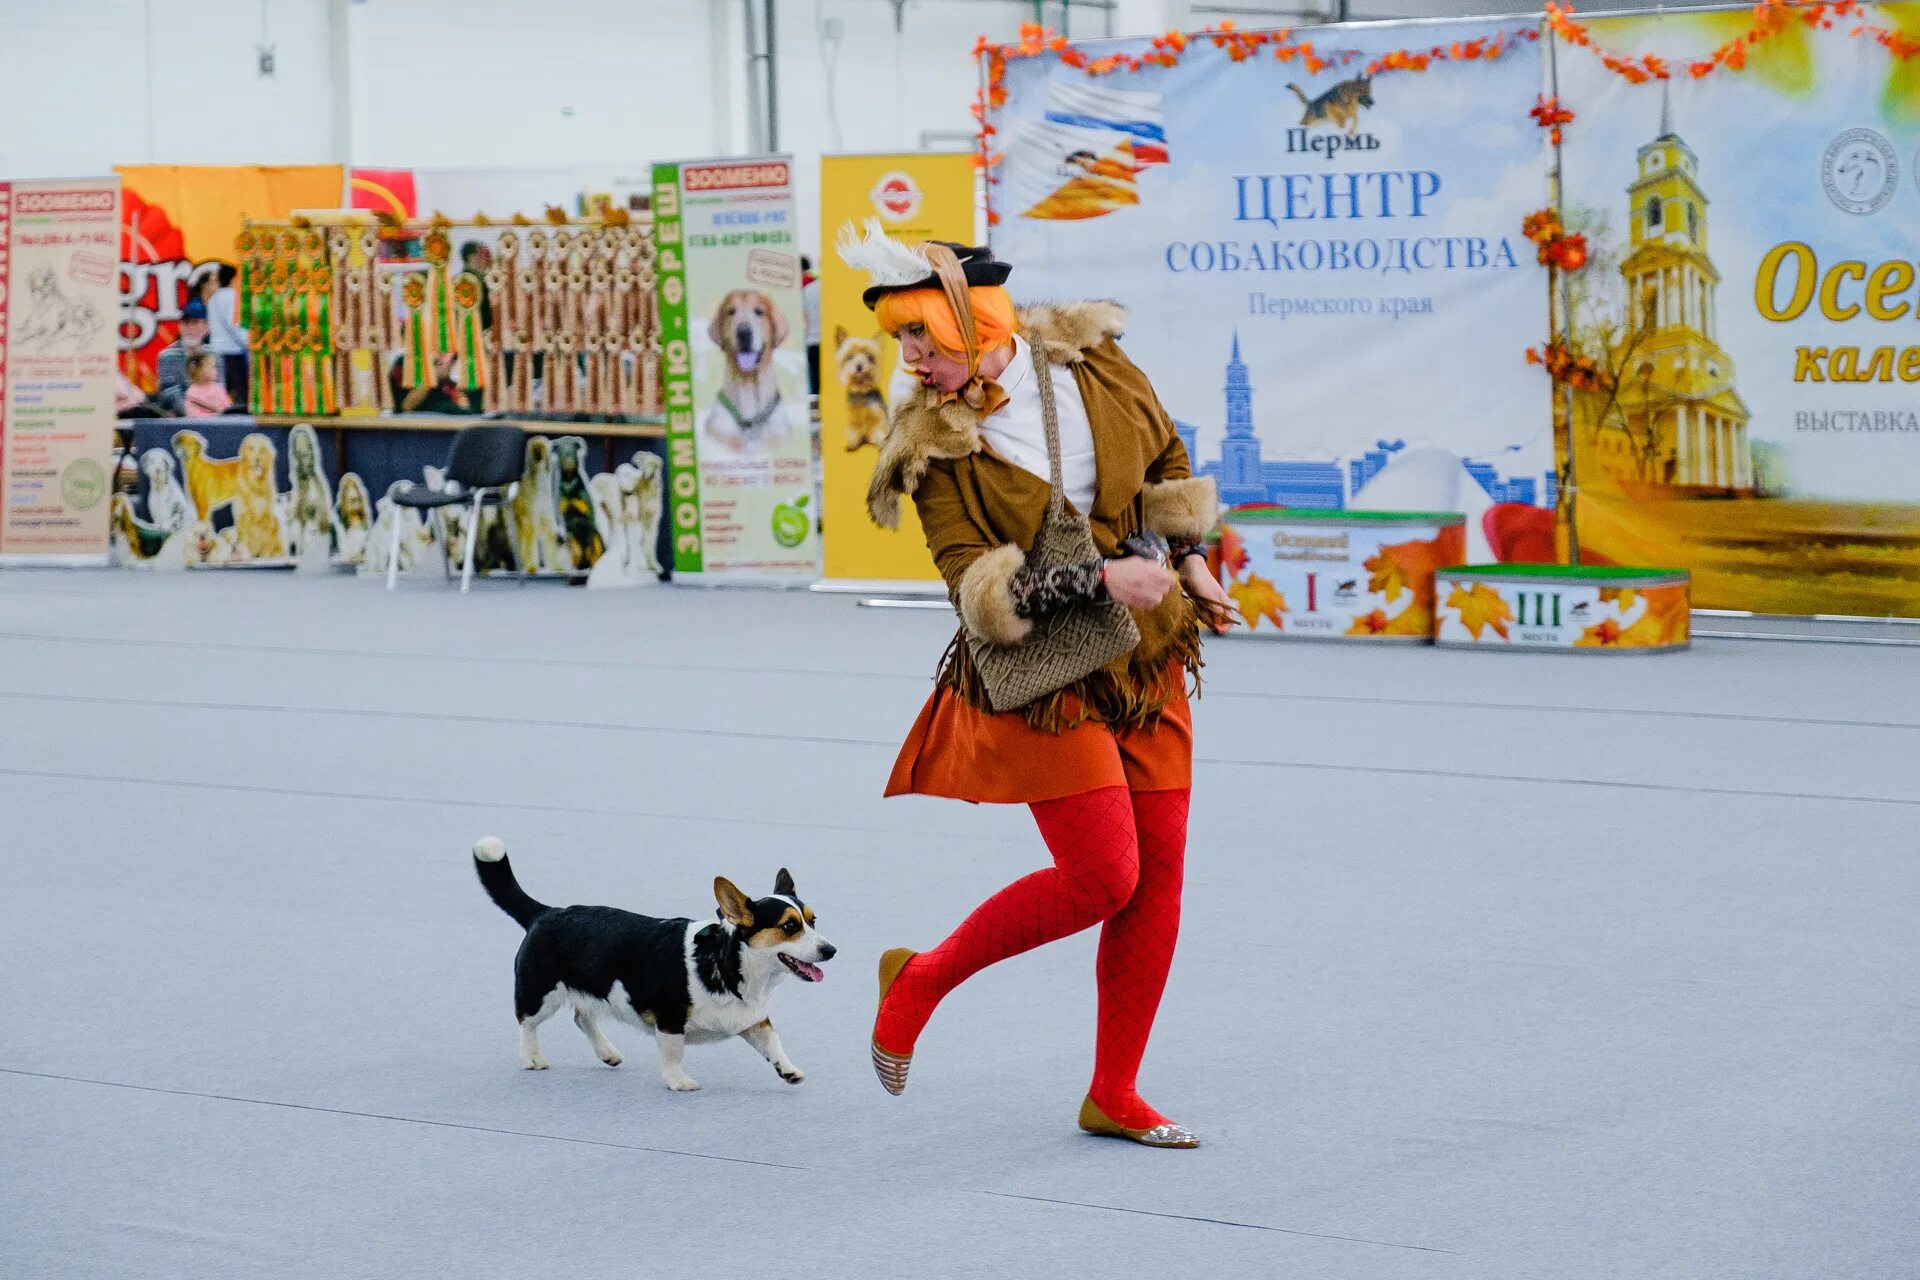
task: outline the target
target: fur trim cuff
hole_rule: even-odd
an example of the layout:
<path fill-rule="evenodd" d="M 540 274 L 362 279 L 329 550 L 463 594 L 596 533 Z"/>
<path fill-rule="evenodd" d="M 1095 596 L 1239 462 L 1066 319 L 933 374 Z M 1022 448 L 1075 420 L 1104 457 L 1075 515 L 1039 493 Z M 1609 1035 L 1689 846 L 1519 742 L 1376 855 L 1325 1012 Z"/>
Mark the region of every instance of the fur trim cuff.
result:
<path fill-rule="evenodd" d="M 1025 555 L 1018 546 L 1006 544 L 983 554 L 970 565 L 962 576 L 957 589 L 957 606 L 963 625 L 973 634 L 990 643 L 1001 645 L 1015 645 L 1027 640 L 1033 624 L 1017 615 L 1011 588 L 1012 577 L 1025 566 Z"/>
<path fill-rule="evenodd" d="M 1219 505 L 1216 483 L 1212 477 L 1190 477 L 1149 485 L 1145 490 L 1145 520 L 1148 527 L 1169 539 L 1200 539 L 1213 530 L 1219 523 Z"/>

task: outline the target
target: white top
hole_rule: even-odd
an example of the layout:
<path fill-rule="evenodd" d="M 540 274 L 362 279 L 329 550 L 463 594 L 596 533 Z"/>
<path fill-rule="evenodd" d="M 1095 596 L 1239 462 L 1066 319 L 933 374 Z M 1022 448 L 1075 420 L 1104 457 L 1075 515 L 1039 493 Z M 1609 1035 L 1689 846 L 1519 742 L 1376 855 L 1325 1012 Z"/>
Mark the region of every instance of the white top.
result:
<path fill-rule="evenodd" d="M 821 345 L 820 283 L 818 277 L 804 285 L 802 291 L 804 340 L 806 345 L 813 346 Z"/>
<path fill-rule="evenodd" d="M 1004 407 L 981 424 L 982 437 L 997 455 L 1046 481 L 1050 476 L 1039 390 L 1034 375 L 1034 361 L 1029 344 L 1016 335 L 1014 358 L 998 381 L 1010 398 Z M 1090 512 L 1095 495 L 1097 475 L 1092 429 L 1070 367 L 1046 365 L 1053 382 L 1060 440 L 1063 484 L 1068 501 L 1083 515 Z"/>
<path fill-rule="evenodd" d="M 237 355 L 249 351 L 247 330 L 237 323 L 237 291 L 232 285 L 216 290 L 208 306 L 209 332 L 208 344 L 211 350 L 222 355 Z"/>

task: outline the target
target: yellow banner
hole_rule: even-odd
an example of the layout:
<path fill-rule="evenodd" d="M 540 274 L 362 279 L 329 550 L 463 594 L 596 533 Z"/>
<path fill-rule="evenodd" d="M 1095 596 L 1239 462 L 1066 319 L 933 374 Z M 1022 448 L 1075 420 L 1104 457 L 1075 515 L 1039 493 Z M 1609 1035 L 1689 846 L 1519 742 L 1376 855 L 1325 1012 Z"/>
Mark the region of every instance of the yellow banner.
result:
<path fill-rule="evenodd" d="M 822 424 L 824 577 L 830 581 L 923 582 L 939 580 L 911 505 L 903 506 L 900 530 L 890 531 L 873 526 L 866 511 L 866 492 L 892 406 L 913 381 L 897 378 L 897 346 L 882 335 L 861 298 L 867 279 L 840 262 L 832 245 L 842 225 L 877 217 L 893 236 L 911 242 L 933 239 L 976 244 L 975 169 L 965 153 L 822 157 L 820 415 Z"/>

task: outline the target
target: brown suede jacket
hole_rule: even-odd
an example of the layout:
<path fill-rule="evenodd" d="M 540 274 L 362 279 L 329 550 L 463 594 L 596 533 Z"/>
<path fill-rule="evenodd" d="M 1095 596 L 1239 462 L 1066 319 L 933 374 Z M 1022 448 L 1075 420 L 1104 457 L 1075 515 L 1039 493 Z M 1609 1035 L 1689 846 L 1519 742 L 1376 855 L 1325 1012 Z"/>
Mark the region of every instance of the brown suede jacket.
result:
<path fill-rule="evenodd" d="M 1010 584 L 1040 532 L 1050 496 L 1049 482 L 994 454 L 982 441 L 977 414 L 958 401 L 934 408 L 929 393 L 920 391 L 897 406 L 869 488 L 869 514 L 882 527 L 897 528 L 900 497 L 910 496 L 966 633 L 995 644 L 1018 645 L 1034 626 L 1016 612 Z M 1117 347 L 1126 312 L 1114 303 L 1090 302 L 1023 309 L 1019 331 L 1036 353 L 1073 371 L 1094 436 L 1097 486 L 1089 521 L 1099 553 L 1112 558 L 1123 540 L 1149 527 L 1173 541 L 1201 538 L 1218 524 L 1218 504 L 1213 480 L 1192 476 L 1187 452 L 1146 377 Z M 1092 718 L 1115 726 L 1151 724 L 1172 694 L 1176 666 L 1193 673 L 1199 666 L 1199 623 L 1191 602 L 1177 590 L 1152 610 L 1134 611 L 1143 638 L 1133 652 L 1089 677 L 1020 711 L 1034 726 L 1058 730 Z M 943 663 L 939 679 L 981 710 L 990 709 L 964 644 L 955 641 Z"/>

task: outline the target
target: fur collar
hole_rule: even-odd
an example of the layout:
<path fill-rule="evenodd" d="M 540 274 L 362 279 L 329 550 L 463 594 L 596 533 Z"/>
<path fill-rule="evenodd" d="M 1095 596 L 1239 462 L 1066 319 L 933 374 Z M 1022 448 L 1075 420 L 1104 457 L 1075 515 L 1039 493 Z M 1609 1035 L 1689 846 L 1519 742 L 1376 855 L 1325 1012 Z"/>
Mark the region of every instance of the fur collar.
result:
<path fill-rule="evenodd" d="M 868 504 L 871 519 L 881 527 L 898 528 L 900 499 L 913 495 L 932 460 L 964 457 L 980 449 L 979 416 L 959 401 L 934 408 L 923 389 L 898 405 L 870 482 Z M 1126 310 L 1115 302 L 1090 301 L 1036 306 L 1019 311 L 1019 335 L 1054 365 L 1068 366 L 1080 363 L 1087 353 L 1124 333 Z"/>

